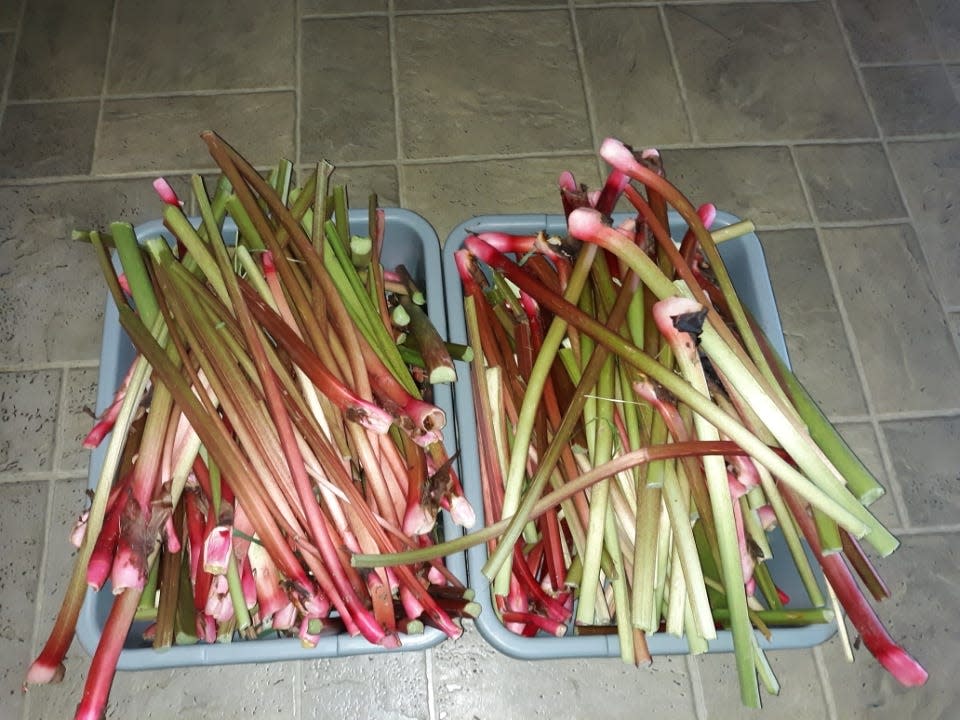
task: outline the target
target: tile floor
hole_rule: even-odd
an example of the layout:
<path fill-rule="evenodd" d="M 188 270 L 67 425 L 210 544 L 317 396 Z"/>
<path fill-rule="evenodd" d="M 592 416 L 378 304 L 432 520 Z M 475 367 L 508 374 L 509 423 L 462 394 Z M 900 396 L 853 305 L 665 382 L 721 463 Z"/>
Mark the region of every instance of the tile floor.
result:
<path fill-rule="evenodd" d="M 0 519 L 8 547 L 0 571 L 0 718 L 70 717 L 85 657 L 74 649 L 65 685 L 19 694 L 20 676 L 55 613 L 69 556 L 64 536 L 82 500 L 88 458 L 76 447 L 94 397 L 103 294 L 92 254 L 69 241 L 70 229 L 155 216 L 150 180 L 160 172 L 175 179 L 212 168 L 195 133 L 215 127 L 259 164 L 284 155 L 306 165 L 326 156 L 351 185 L 428 216 L 442 236 L 460 220 L 479 213 L 559 210 L 551 183 L 562 168 L 595 185 L 600 173 L 593 150 L 607 134 L 664 150 L 669 174 L 688 194 L 758 222 L 794 365 L 846 436 L 890 488 L 876 511 L 902 534 L 903 548 L 881 564 L 895 596 L 881 609 L 894 631 L 932 671 L 928 687 L 910 692 L 898 690 L 861 649 L 849 666 L 835 640 L 813 650 L 773 653 L 784 691 L 766 702 L 766 717 L 813 718 L 957 718 L 957 687 L 945 670 L 958 648 L 958 477 L 960 462 L 960 245 L 960 4 L 946 0 L 828 0 L 809 2 L 532 2 L 521 0 L 208 0 L 200 5 L 183 0 L 0 0 Z M 517 662 L 494 653 L 469 628 L 463 640 L 424 654 L 117 676 L 110 717 L 215 718 L 243 715 L 306 718 L 632 717 L 666 712 L 676 719 L 760 716 L 741 711 L 727 657 L 661 658 L 652 671 L 637 671 L 612 661 Z"/>

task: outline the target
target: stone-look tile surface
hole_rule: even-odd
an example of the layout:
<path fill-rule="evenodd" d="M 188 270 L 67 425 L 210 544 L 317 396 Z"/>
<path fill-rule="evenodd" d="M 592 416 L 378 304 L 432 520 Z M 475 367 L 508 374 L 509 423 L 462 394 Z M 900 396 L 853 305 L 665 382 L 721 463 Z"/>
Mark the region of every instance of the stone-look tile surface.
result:
<path fill-rule="evenodd" d="M 752 710 L 742 706 L 736 670 L 732 655 L 726 654 L 706 654 L 695 658 L 705 691 L 708 720 L 724 720 L 759 719 L 771 716 L 801 720 L 821 720 L 828 716 L 823 689 L 815 666 L 813 653 L 809 650 L 767 651 L 767 657 L 781 685 L 780 695 L 771 696 L 761 687 L 761 710 Z"/>
<path fill-rule="evenodd" d="M 8 68 L 13 59 L 15 32 L 0 32 L 0 79 L 0 90 L 2 90 L 3 85 L 6 81 Z"/>
<path fill-rule="evenodd" d="M 888 528 L 898 528 L 903 526 L 903 521 L 899 516 L 893 496 L 893 483 L 897 482 L 886 474 L 876 435 L 872 425 L 864 423 L 846 423 L 837 425 L 837 430 L 850 448 L 885 489 L 886 493 L 869 506 L 870 511 Z"/>
<path fill-rule="evenodd" d="M 956 95 L 960 92 L 960 65 L 947 65 L 946 68 L 947 74 Z"/>
<path fill-rule="evenodd" d="M 878 142 L 869 144 L 800 146 L 795 149 L 798 165 L 810 194 L 818 220 L 822 222 L 902 218 L 906 216 L 897 185 L 882 147 Z"/>
<path fill-rule="evenodd" d="M 108 93 L 158 93 L 168 91 L 289 86 L 294 84 L 296 42 L 294 0 L 265 3 L 254 0 L 216 0 L 203 3 L 202 14 L 215 22 L 215 37 L 228 40 L 218 43 L 211 35 L 212 26 L 204 22 L 184 21 L 196 13 L 197 6 L 188 0 L 158 3 L 147 0 L 125 0 L 119 3 L 108 76 Z M 144 37 L 144 28 L 151 28 L 150 36 Z"/>
<path fill-rule="evenodd" d="M 918 7 L 912 3 L 904 3 L 897 0 L 840 0 L 837 4 L 857 60 L 864 63 L 929 60 L 938 61 L 937 53 Z"/>
<path fill-rule="evenodd" d="M 960 608 L 960 596 L 956 580 L 960 572 L 955 535 L 911 535 L 902 537 L 902 546 L 892 555 L 877 562 L 878 568 L 889 586 L 893 596 L 877 606 L 877 611 L 895 640 L 903 645 L 931 674 L 924 688 L 904 689 L 874 660 L 863 646 L 855 650 L 855 664 L 848 664 L 836 639 L 823 646 L 823 654 L 839 718 L 869 718 L 873 720 L 898 720 L 902 718 L 947 718 L 953 716 L 960 698 L 960 688 L 952 671 L 956 649 L 960 636 L 956 621 Z M 857 636 L 851 626 L 851 638 Z"/>
<path fill-rule="evenodd" d="M 596 164 L 592 157 L 555 158 L 491 161 L 409 166 L 403 170 L 405 206 L 430 219 L 442 242 L 454 227 L 473 216 L 490 214 L 531 213 L 562 214 L 562 208 L 556 183 L 559 174 L 566 169 L 573 172 L 577 180 L 595 188 L 600 184 Z"/>
<path fill-rule="evenodd" d="M 911 523 L 916 526 L 957 525 L 960 498 L 956 492 L 958 483 L 957 469 L 960 465 L 960 447 L 957 442 L 960 432 L 960 419 L 953 417 L 886 422 L 881 426 L 890 450 L 894 470 L 902 490 Z"/>
<path fill-rule="evenodd" d="M 876 132 L 849 61 L 839 28 L 829 3 L 787 3 L 783 4 L 735 4 L 670 6 L 667 11 L 669 29 L 673 38 L 695 128 L 700 138 L 707 141 L 783 140 L 788 138 L 859 137 L 873 136 Z"/>
<path fill-rule="evenodd" d="M 865 83 L 872 100 L 882 132 L 887 136 L 956 132 L 960 127 L 960 107 L 949 80 L 941 64 L 903 67 L 869 67 L 862 70 Z"/>
<path fill-rule="evenodd" d="M 0 188 L 0 268 L 14 272 L 0 272 L 0 363 L 11 363 L 94 360 L 98 358 L 106 291 L 94 252 L 88 244 L 70 241 L 73 229 L 107 228 L 114 219 L 135 223 L 159 217 L 162 208 L 148 179 L 137 180 L 66 183 Z M 186 185 L 177 178 L 169 178 L 180 193 Z"/>
<path fill-rule="evenodd" d="M 95 101 L 12 105 L 6 108 L 0 128 L 0 177 L 7 178 L 86 174 L 90 171 L 99 104 Z"/>
<path fill-rule="evenodd" d="M 472 625 L 468 625 L 463 636 L 456 642 L 443 643 L 434 650 L 435 697 L 438 718 L 555 718 L 564 720 L 589 716 L 617 720 L 636 717 L 639 707 L 649 717 L 668 717 L 684 720 L 695 718 L 690 678 L 683 657 L 657 656 L 652 667 L 639 669 L 624 663 L 618 658 L 537 661 L 533 662 L 516 660 L 499 653 L 482 638 Z"/>
<path fill-rule="evenodd" d="M 717 148 L 689 150 L 663 150 L 663 159 L 667 177 L 696 205 L 708 202 L 727 212 L 752 221 L 759 227 L 798 223 L 810 223 L 810 218 L 799 179 L 788 149 L 781 147 L 745 147 L 741 148 Z"/>
<path fill-rule="evenodd" d="M 94 166 L 94 173 L 203 168 L 216 166 L 198 134 L 207 129 L 215 130 L 251 163 L 272 165 L 282 157 L 294 158 L 295 101 L 293 92 L 258 93 L 211 96 L 187 96 L 109 101 L 105 104 Z"/>
<path fill-rule="evenodd" d="M 354 718 L 366 720 L 427 720 L 429 716 L 425 652 L 373 655 L 304 662 L 302 666 L 303 679 L 301 698 L 302 715 L 303 719 L 322 720 L 329 718 Z"/>
<path fill-rule="evenodd" d="M 610 8 L 579 11 L 576 16 L 596 123 L 597 139 L 612 135 L 634 146 L 643 147 L 651 144 L 681 143 L 690 139 L 690 130 L 658 13 L 655 8 Z"/>
<path fill-rule="evenodd" d="M 302 158 L 314 162 L 324 156 L 332 162 L 384 160 L 396 158 L 396 135 L 389 49 L 388 23 L 386 17 L 366 17 L 362 18 L 303 21 L 303 58 L 300 121 Z"/>
<path fill-rule="evenodd" d="M 929 31 L 943 60 L 960 60 L 960 6 L 951 0 L 918 0 L 918 4 L 927 22 Z"/>
<path fill-rule="evenodd" d="M 84 475 L 88 469 L 90 457 L 90 451 L 82 447 L 82 442 L 96 421 L 90 414 L 96 412 L 96 399 L 98 383 L 98 368 L 75 368 L 67 371 L 65 404 L 61 411 L 59 423 L 60 455 L 56 469 Z"/>
<path fill-rule="evenodd" d="M 337 167 L 331 179 L 331 183 L 347 185 L 350 205 L 355 208 L 365 207 L 370 193 L 375 192 L 378 196 L 378 200 L 381 207 L 400 207 L 399 184 L 396 167 L 392 165 L 383 166 L 359 166 Z M 305 168 L 307 173 L 312 171 L 314 166 Z M 408 208 L 417 211 L 414 207 Z"/>
<path fill-rule="evenodd" d="M 917 239 L 909 225 L 884 227 L 826 230 L 822 232 L 828 258 L 837 276 L 840 292 L 852 325 L 876 410 L 882 413 L 960 407 L 960 362 L 938 301 Z"/>
<path fill-rule="evenodd" d="M 960 142 L 956 141 L 890 144 L 889 149 L 892 164 L 898 176 L 922 246 L 926 255 L 940 294 L 946 304 L 955 306 L 960 304 L 960 247 L 957 242 L 957 232 L 960 227 Z"/>
<path fill-rule="evenodd" d="M 97 95 L 101 93 L 114 1 L 110 0 L 93 0 L 81 3 L 64 3 L 60 0 L 31 0 L 27 7 L 20 37 L 10 95 L 14 99 L 75 97 Z"/>
<path fill-rule="evenodd" d="M 18 473 L 51 469 L 60 383 L 62 374 L 60 370 L 0 373 L 0 473 Z"/>
<path fill-rule="evenodd" d="M 569 16 L 565 10 L 517 14 L 499 13 L 456 15 L 403 16 L 397 19 L 396 31 L 399 72 L 400 113 L 405 156 L 415 157 L 550 151 L 590 148 L 585 99 L 579 76 Z"/>
<path fill-rule="evenodd" d="M 349 13 L 366 12 L 387 11 L 387 0 L 302 0 L 301 5 L 301 10 L 304 15 L 331 13 Z"/>
<path fill-rule="evenodd" d="M 0 525 L 4 530 L 6 551 L 0 565 L 0 688 L 4 717 L 19 718 L 23 703 L 23 697 L 20 689 L 26 669 L 30 662 L 34 611 L 37 600 L 38 578 L 42 557 L 48 484 L 43 481 L 0 485 Z"/>
<path fill-rule="evenodd" d="M 861 387 L 815 232 L 810 229 L 774 232 L 769 231 L 759 234 L 775 295 L 790 359 L 794 371 L 828 416 L 858 414 L 866 411 Z"/>

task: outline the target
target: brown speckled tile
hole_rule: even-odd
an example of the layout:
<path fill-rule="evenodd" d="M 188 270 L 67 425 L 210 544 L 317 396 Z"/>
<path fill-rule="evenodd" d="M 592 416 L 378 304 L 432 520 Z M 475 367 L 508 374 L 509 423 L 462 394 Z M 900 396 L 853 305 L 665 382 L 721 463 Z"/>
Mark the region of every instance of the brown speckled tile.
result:
<path fill-rule="evenodd" d="M 330 659 L 304 662 L 301 701 L 304 719 L 322 720 L 330 717 L 350 718 L 429 718 L 426 665 L 424 653 L 416 652 Z M 383 681 L 389 677 L 389 683 Z"/>
<path fill-rule="evenodd" d="M 900 180 L 922 246 L 927 256 L 939 293 L 947 305 L 960 305 L 960 248 L 957 242 L 957 233 L 960 226 L 960 141 L 936 141 L 921 143 L 893 143 L 888 146 L 891 162 Z"/>
<path fill-rule="evenodd" d="M 898 189 L 882 146 L 878 143 L 845 145 L 810 145 L 797 147 L 795 151 L 800 171 L 809 190 L 817 217 L 822 222 L 858 220 L 874 220 L 906 217 L 906 212 L 901 201 Z"/>
<path fill-rule="evenodd" d="M 869 718 L 873 720 L 898 720 L 902 718 L 949 718 L 960 701 L 960 688 L 951 669 L 960 636 L 955 620 L 960 612 L 960 600 L 955 581 L 960 573 L 960 564 L 955 548 L 957 535 L 913 535 L 902 537 L 902 545 L 894 554 L 877 562 L 878 569 L 890 587 L 892 597 L 875 606 L 894 639 L 905 647 L 931 673 L 928 682 L 923 688 L 904 688 L 882 668 L 862 645 L 854 650 L 855 661 L 852 665 L 846 661 L 837 639 L 823 646 L 822 652 L 839 719 Z M 849 624 L 852 640 L 858 634 Z"/>
<path fill-rule="evenodd" d="M 766 652 L 767 657 L 781 684 L 780 695 L 770 696 L 761 687 L 762 710 L 752 710 L 742 706 L 733 655 L 727 654 L 707 654 L 694 658 L 698 666 L 706 697 L 707 717 L 711 720 L 759 720 L 773 715 L 794 720 L 821 720 L 828 717 L 823 688 L 810 650 L 786 650 Z"/>
<path fill-rule="evenodd" d="M 943 60 L 960 60 L 960 6 L 952 0 L 918 0 L 918 4 L 926 20 L 930 34 L 933 38 Z"/>
<path fill-rule="evenodd" d="M 490 214 L 531 213 L 562 214 L 562 208 L 556 183 L 559 174 L 566 169 L 572 171 L 579 181 L 596 188 L 599 183 L 596 163 L 590 156 L 561 158 L 508 160 L 407 166 L 403 174 L 405 206 L 428 218 L 442 242 L 454 227 L 473 216 Z"/>
<path fill-rule="evenodd" d="M 731 4 L 670 6 L 667 10 L 668 26 L 674 42 L 694 125 L 700 138 L 707 141 L 743 141 L 824 138 L 863 137 L 875 135 L 875 129 L 862 96 L 830 4 L 820 3 Z"/>
<path fill-rule="evenodd" d="M 839 0 L 837 5 L 856 57 L 860 62 L 937 61 L 937 52 L 927 31 L 923 17 L 915 4 L 902 2 L 898 0 Z"/>
<path fill-rule="evenodd" d="M 290 86 L 294 84 L 296 39 L 294 1 L 286 0 L 264 3 L 257 0 L 209 0 L 202 5 L 202 14 L 215 21 L 216 37 L 230 40 L 218 43 L 211 35 L 211 25 L 198 21 L 183 21 L 196 12 L 198 6 L 188 0 L 158 3 L 147 0 L 127 0 L 119 3 L 108 77 L 108 93 L 159 93 L 171 91 Z M 145 39 L 144 28 L 152 28 L 149 36 Z"/>
<path fill-rule="evenodd" d="M 46 507 L 48 486 L 47 482 L 26 482 L 0 485 L 0 525 L 4 530 L 6 551 L 0 565 L 0 629 L 0 691 L 4 718 L 19 718 L 24 701 L 21 689 L 25 671 L 32 659 L 30 643 L 32 635 L 34 611 L 37 601 L 38 583 L 44 540 Z"/>
<path fill-rule="evenodd" d="M 396 37 L 399 66 L 400 114 L 405 155 L 409 157 L 449 156 L 585 149 L 591 147 L 586 108 L 568 14 L 565 10 L 509 13 L 403 16 L 396 21 Z"/>
<path fill-rule="evenodd" d="M 295 98 L 292 92 L 262 93 L 113 100 L 105 103 L 94 167 L 94 173 L 204 168 L 216 167 L 198 133 L 208 129 L 216 131 L 251 163 L 272 165 L 282 157 L 294 159 Z"/>
<path fill-rule="evenodd" d="M 815 232 L 811 230 L 763 231 L 760 236 L 777 303 L 792 366 L 801 381 L 828 416 L 858 414 L 866 411 L 861 387 Z"/>
<path fill-rule="evenodd" d="M 152 189 L 149 179 L 137 180 L 63 183 L 0 188 L 0 267 L 11 271 L 0 273 L 0 362 L 10 363 L 96 360 L 99 356 L 103 309 L 106 301 L 106 291 L 93 249 L 87 244 L 70 240 L 73 229 L 108 228 L 110 221 L 119 220 L 136 223 L 160 217 L 162 205 Z M 176 177 L 169 180 L 182 193 L 186 184 Z"/>
<path fill-rule="evenodd" d="M 464 636 L 455 642 L 443 643 L 434 650 L 434 668 L 436 707 L 439 718 L 501 717 L 522 718 L 549 717 L 561 720 L 594 716 L 615 720 L 635 718 L 639 706 L 651 717 L 669 717 L 678 720 L 692 720 L 695 716 L 690 678 L 684 659 L 678 656 L 658 656 L 652 667 L 638 670 L 617 658 L 548 660 L 533 662 L 516 660 L 499 653 L 481 637 L 472 624 L 467 623 Z"/>
<path fill-rule="evenodd" d="M 823 230 L 822 235 L 856 339 L 869 387 L 878 413 L 960 408 L 960 363 L 916 237 L 909 225 L 884 227 Z"/>
<path fill-rule="evenodd" d="M 745 219 L 751 219 L 758 227 L 798 223 L 809 223 L 810 219 L 799 178 L 788 149 L 783 147 L 746 147 L 742 148 L 709 148 L 682 150 L 672 149 L 662 151 L 667 177 L 696 205 L 709 202 L 714 204 L 720 209 Z"/>
<path fill-rule="evenodd" d="M 60 0 L 31 0 L 27 7 L 19 42 L 10 94 L 12 99 L 98 96 L 102 88 L 114 0 L 91 0 L 80 3 L 65 3 Z"/>
<path fill-rule="evenodd" d="M 87 174 L 91 165 L 99 104 L 95 101 L 12 105 L 6 108 L 0 128 L 0 177 L 7 178 Z"/>
<path fill-rule="evenodd" d="M 903 526 L 894 501 L 892 484 L 897 481 L 889 477 L 886 473 L 876 435 L 872 425 L 864 423 L 846 423 L 837 425 L 837 429 L 845 442 L 884 488 L 886 493 L 869 506 L 870 511 L 888 528 L 898 528 Z"/>
<path fill-rule="evenodd" d="M 324 157 L 332 162 L 390 160 L 396 157 L 396 134 L 389 50 L 388 26 L 386 17 L 309 20 L 303 22 L 303 61 L 300 126 L 303 160 L 314 162 Z"/>
<path fill-rule="evenodd" d="M 960 497 L 957 493 L 958 477 L 957 469 L 960 465 L 960 445 L 956 442 L 960 434 L 960 419 L 954 417 L 884 422 L 882 429 L 889 447 L 895 473 L 902 490 L 910 520 L 915 526 L 957 525 Z"/>
<path fill-rule="evenodd" d="M 62 372 L 57 370 L 0 373 L 0 473 L 19 473 L 51 469 L 59 391 Z"/>
<path fill-rule="evenodd" d="M 597 139 L 611 135 L 637 147 L 689 141 L 690 132 L 659 16 L 656 8 L 607 8 L 577 12 L 577 21 L 596 124 Z"/>
<path fill-rule="evenodd" d="M 944 68 L 940 65 L 925 65 L 900 67 L 865 67 L 862 72 L 867 89 L 871 96 L 881 130 L 887 136 L 956 132 L 960 127 L 960 107 Z"/>
<path fill-rule="evenodd" d="M 96 421 L 90 414 L 96 411 L 96 398 L 98 382 L 98 368 L 75 368 L 67 370 L 65 406 L 61 410 L 59 434 L 61 446 L 58 470 L 87 474 L 90 458 L 90 451 L 82 447 L 82 442 Z"/>

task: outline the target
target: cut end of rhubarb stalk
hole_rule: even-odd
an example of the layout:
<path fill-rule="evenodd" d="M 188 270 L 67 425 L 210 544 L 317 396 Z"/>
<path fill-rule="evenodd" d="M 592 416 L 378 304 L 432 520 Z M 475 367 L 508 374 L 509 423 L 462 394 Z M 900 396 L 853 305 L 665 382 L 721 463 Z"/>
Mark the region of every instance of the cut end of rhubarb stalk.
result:
<path fill-rule="evenodd" d="M 37 659 L 29 668 L 22 687 L 22 691 L 26 692 L 28 685 L 49 684 L 57 683 L 61 682 L 65 674 L 65 666 L 61 663 L 54 665 L 42 662 L 42 659 Z"/>

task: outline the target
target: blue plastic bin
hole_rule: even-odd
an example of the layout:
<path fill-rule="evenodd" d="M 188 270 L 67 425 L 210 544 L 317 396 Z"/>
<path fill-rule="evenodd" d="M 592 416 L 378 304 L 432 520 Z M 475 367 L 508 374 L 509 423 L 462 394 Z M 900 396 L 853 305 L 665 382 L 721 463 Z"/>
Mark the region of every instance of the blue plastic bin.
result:
<path fill-rule="evenodd" d="M 485 543 L 467 550 L 467 576 L 483 609 L 475 624 L 483 637 L 502 653 L 521 659 L 620 657 L 619 642 L 617 635 L 578 636 L 571 633 L 561 638 L 541 634 L 531 638 L 521 637 L 506 629 L 496 616 L 490 594 L 490 586 L 481 569 L 488 558 Z M 542 230 L 551 235 L 566 235 L 566 224 L 563 215 L 536 215 L 477 216 L 458 225 L 446 239 L 443 251 L 444 280 L 446 296 L 448 337 L 451 342 L 465 343 L 467 339 L 461 283 L 453 257 L 468 234 L 485 231 L 500 231 L 515 234 L 534 234 Z M 759 240 L 754 232 L 720 244 L 719 248 L 741 300 L 750 310 L 776 350 L 786 359 L 787 355 L 776 305 Z M 476 510 L 479 523 L 484 521 L 478 450 L 469 369 L 464 364 L 459 370 L 454 395 L 460 451 L 460 473 L 466 496 Z M 792 599 L 792 607 L 809 606 L 806 594 L 779 530 L 769 536 L 774 557 L 766 563 L 775 581 Z M 757 633 L 762 648 L 779 649 L 810 647 L 826 641 L 836 632 L 836 622 L 799 628 L 774 628 L 770 642 Z M 684 654 L 689 651 L 686 639 L 657 632 L 647 637 L 648 648 L 653 655 Z M 733 652 L 732 638 L 729 631 L 720 631 L 717 638 L 709 643 L 709 652 Z M 681 238 L 687 229 L 680 217 L 670 213 L 670 228 L 673 238 Z M 712 230 L 740 221 L 735 216 L 720 211 Z"/>
<path fill-rule="evenodd" d="M 427 627 L 422 635 L 401 635 L 401 648 L 389 650 L 371 644 L 361 637 L 338 634 L 322 637 L 315 648 L 303 648 L 298 638 L 246 640 L 223 644 L 195 644 L 156 651 L 140 637 L 145 623 L 135 623 L 117 664 L 120 670 L 140 670 L 202 665 L 219 665 L 347 656 L 421 650 L 437 645 L 447 637 L 438 629 Z M 428 315 L 442 328 L 445 313 L 439 241 L 433 227 L 417 214 L 401 209 L 385 209 L 386 224 L 382 263 L 387 269 L 403 263 L 426 293 Z M 102 412 L 111 402 L 118 386 L 135 355 L 135 350 L 120 326 L 116 307 L 108 297 L 105 314 L 103 340 L 100 360 L 97 411 Z M 98 592 L 88 590 L 78 623 L 77 636 L 87 652 L 92 654 L 99 641 L 113 598 L 109 586 Z M 446 385 L 436 385 L 435 402 L 447 414 L 446 444 L 451 455 L 455 452 L 452 389 Z M 136 232 L 139 240 L 161 235 L 172 241 L 161 220 L 138 225 Z M 89 487 L 95 487 L 108 441 L 104 441 L 90 458 Z M 365 210 L 350 211 L 349 220 L 352 234 L 368 235 L 368 216 Z M 446 559 L 447 567 L 463 582 L 466 578 L 464 556 L 457 554 Z M 236 242 L 236 225 L 228 217 L 223 230 L 226 242 Z M 443 532 L 448 536 L 459 534 L 459 529 L 442 513 Z"/>

